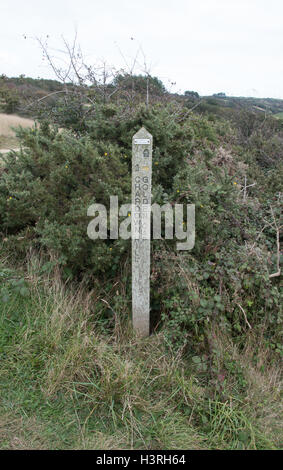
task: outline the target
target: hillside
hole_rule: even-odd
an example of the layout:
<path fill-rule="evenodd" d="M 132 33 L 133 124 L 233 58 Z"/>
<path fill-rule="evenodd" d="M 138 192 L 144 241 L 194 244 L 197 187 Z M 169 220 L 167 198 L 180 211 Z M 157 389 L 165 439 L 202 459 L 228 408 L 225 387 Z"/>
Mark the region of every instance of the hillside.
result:
<path fill-rule="evenodd" d="M 60 81 L 40 78 L 36 79 L 24 76 L 16 77 L 7 77 L 3 75 L 0 78 L 0 112 L 7 112 L 18 113 L 29 116 L 33 114 L 34 110 L 34 106 L 37 101 L 42 99 L 47 102 L 50 106 L 57 102 L 64 87 Z M 168 93 L 161 81 L 154 76 L 151 83 L 153 95 L 160 97 L 165 95 L 170 98 L 175 98 L 185 104 L 188 103 L 196 104 L 201 100 L 201 104 L 196 108 L 196 111 L 205 112 L 209 112 L 218 114 L 224 112 L 227 116 L 227 111 L 238 111 L 241 109 L 261 113 L 277 115 L 280 117 L 280 113 L 283 113 L 283 100 L 271 98 L 235 97 L 227 96 L 223 93 L 215 94 L 211 96 L 200 96 L 195 92 L 185 92 L 184 95 L 179 95 Z M 132 82 L 130 77 L 117 76 L 114 80 L 112 85 L 106 85 L 111 92 L 115 86 L 120 85 L 122 90 L 131 90 Z M 141 76 L 135 77 L 135 88 L 137 93 L 141 93 L 145 86 L 145 79 Z M 64 86 L 71 89 L 73 85 L 68 83 Z"/>
<path fill-rule="evenodd" d="M 16 113 L 25 116 L 29 116 L 33 113 L 31 106 L 33 103 L 51 94 L 62 90 L 62 84 L 55 80 L 41 79 L 35 79 L 23 76 L 10 78 L 3 75 L 0 78 L 0 112 L 9 113 Z M 48 101 L 49 105 L 54 102 L 51 95 Z"/>
<path fill-rule="evenodd" d="M 226 96 L 225 97 L 214 95 L 212 96 L 208 96 L 202 97 L 204 108 L 208 111 L 213 112 L 217 112 L 224 111 L 222 112 L 232 111 L 236 112 L 243 109 L 248 111 L 272 115 L 280 117 L 280 113 L 282 113 L 283 105 L 283 100 L 270 98 L 237 97 Z"/>

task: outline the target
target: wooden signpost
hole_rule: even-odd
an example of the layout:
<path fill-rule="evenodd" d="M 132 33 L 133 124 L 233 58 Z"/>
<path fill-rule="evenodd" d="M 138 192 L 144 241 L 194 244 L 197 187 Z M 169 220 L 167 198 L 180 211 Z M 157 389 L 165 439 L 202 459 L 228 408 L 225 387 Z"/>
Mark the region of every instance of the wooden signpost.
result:
<path fill-rule="evenodd" d="M 132 250 L 132 305 L 133 327 L 140 336 L 148 336 L 150 324 L 150 234 L 151 208 L 151 186 L 152 164 L 152 135 L 143 127 L 133 136 L 132 145 Z"/>

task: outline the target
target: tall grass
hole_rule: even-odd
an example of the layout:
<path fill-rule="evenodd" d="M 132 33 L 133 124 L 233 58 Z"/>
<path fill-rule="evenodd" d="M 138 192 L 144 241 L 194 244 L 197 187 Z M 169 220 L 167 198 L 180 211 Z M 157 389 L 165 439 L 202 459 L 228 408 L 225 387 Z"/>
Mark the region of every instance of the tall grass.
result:
<path fill-rule="evenodd" d="M 0 304 L 0 382 L 0 449 L 187 449 L 275 449 L 280 447 L 280 415 L 282 408 L 280 397 L 280 369 L 261 342 L 250 333 L 244 348 L 240 349 L 227 334 L 216 331 L 207 332 L 212 339 L 212 369 L 204 372 L 197 369 L 191 357 L 169 349 L 162 331 L 145 339 L 137 338 L 131 328 L 130 313 L 125 309 L 116 312 L 115 327 L 103 334 L 96 306 L 99 299 L 95 292 L 85 292 L 82 286 L 77 290 L 64 285 L 56 275 L 49 279 L 37 276 L 34 266 L 25 274 L 30 286 L 30 295 L 24 299 L 14 295 L 9 302 Z M 215 381 L 227 363 L 232 365 L 218 389 Z"/>

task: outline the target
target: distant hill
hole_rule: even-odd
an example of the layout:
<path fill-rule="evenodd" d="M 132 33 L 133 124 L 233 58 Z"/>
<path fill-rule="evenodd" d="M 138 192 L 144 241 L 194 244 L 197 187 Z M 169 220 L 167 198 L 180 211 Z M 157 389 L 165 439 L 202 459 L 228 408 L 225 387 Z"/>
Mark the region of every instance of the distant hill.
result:
<path fill-rule="evenodd" d="M 59 82 L 55 80 L 43 79 L 35 79 L 23 76 L 9 78 L 4 75 L 0 75 L 0 112 L 5 113 L 15 113 L 29 116 L 33 113 L 28 109 L 31 103 L 45 97 L 45 96 L 50 95 L 50 101 L 55 95 L 50 94 L 63 90 L 63 85 Z"/>
<path fill-rule="evenodd" d="M 208 111 L 216 111 L 220 109 L 244 109 L 256 112 L 278 115 L 278 114 L 283 113 L 283 100 L 279 99 L 271 98 L 265 98 L 243 97 L 236 97 L 220 96 L 215 95 L 211 96 L 206 96 L 202 97 L 203 104 L 204 104 Z"/>
<path fill-rule="evenodd" d="M 162 94 L 167 101 L 171 99 L 181 102 L 189 108 L 193 108 L 199 113 L 210 113 L 226 117 L 234 113 L 239 110 L 247 110 L 251 112 L 273 115 L 279 118 L 283 119 L 283 100 L 271 98 L 235 97 L 226 96 L 225 93 L 218 93 L 211 96 L 199 96 L 197 92 L 191 91 L 186 91 L 183 95 L 179 94 L 172 94 L 167 91 L 161 81 L 156 77 L 150 77 L 150 96 L 151 100 L 157 97 L 159 101 Z M 24 116 L 33 117 L 32 103 L 44 100 L 45 104 L 52 106 L 62 96 L 63 84 L 56 80 L 46 79 L 41 78 L 35 79 L 22 75 L 18 77 L 7 77 L 3 74 L 0 78 L 0 112 L 5 113 L 16 113 Z M 114 101 L 123 94 L 129 93 L 132 89 L 133 81 L 136 94 L 143 100 L 146 88 L 147 78 L 142 76 L 125 76 L 119 75 L 114 80 L 112 84 L 106 86 L 110 95 L 112 92 Z M 120 89 L 118 94 L 111 91 L 118 85 Z M 89 91 L 93 92 L 94 87 L 87 87 Z M 72 84 L 65 85 L 71 88 Z M 76 91 L 80 88 L 76 86 Z M 86 86 L 82 91 L 86 91 Z"/>

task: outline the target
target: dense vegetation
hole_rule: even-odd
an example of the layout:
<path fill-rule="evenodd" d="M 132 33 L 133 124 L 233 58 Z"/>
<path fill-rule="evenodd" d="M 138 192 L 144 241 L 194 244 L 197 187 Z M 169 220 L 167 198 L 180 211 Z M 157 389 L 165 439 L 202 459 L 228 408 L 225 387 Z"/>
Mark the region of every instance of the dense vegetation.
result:
<path fill-rule="evenodd" d="M 95 80 L 93 85 L 83 87 L 90 97 L 94 94 L 99 95 L 105 102 L 110 95 L 111 101 L 124 100 L 134 93 L 138 98 L 136 102 L 140 102 L 141 94 L 145 97 L 147 86 L 149 89 L 150 101 L 171 100 L 179 102 L 188 107 L 196 106 L 195 112 L 216 114 L 228 118 L 242 110 L 247 110 L 258 114 L 271 115 L 282 119 L 283 107 L 283 100 L 271 98 L 237 97 L 226 96 L 225 93 L 217 93 L 211 96 L 200 96 L 196 91 L 185 91 L 184 95 L 176 94 L 172 95 L 166 89 L 163 83 L 156 77 L 149 76 L 146 78 L 142 75 L 134 75 L 127 73 L 117 73 L 111 82 L 106 84 L 98 84 Z M 0 112 L 13 113 L 34 117 L 37 104 L 40 100 L 41 106 L 46 103 L 49 108 L 55 107 L 65 90 L 72 91 L 76 90 L 76 94 L 81 96 L 82 88 L 70 82 L 62 83 L 57 80 L 27 77 L 23 74 L 19 77 L 8 77 L 3 74 L 0 78 Z"/>
<path fill-rule="evenodd" d="M 278 364 L 282 351 L 282 330 L 279 236 L 283 145 L 283 122 L 265 113 L 236 108 L 228 115 L 203 108 L 190 109 L 197 97 L 190 92 L 183 98 L 169 95 L 157 79 L 147 82 L 138 76 L 134 83 L 126 75 L 124 83 L 121 76 L 106 90 L 73 88 L 69 96 L 56 97 L 56 106 L 48 102 L 36 110 L 39 122 L 34 128 L 17 130 L 22 150 L 6 155 L 0 175 L 0 228 L 2 239 L 0 348 L 4 399 L 0 419 L 9 420 L 12 413 L 26 417 L 20 431 L 24 443 L 31 439 L 31 447 L 140 448 L 277 448 L 281 445 L 278 424 L 280 409 Z M 174 242 L 152 240 L 151 310 L 152 334 L 145 342 L 136 338 L 130 327 L 131 303 L 130 242 L 123 240 L 89 240 L 86 234 L 88 206 L 96 201 L 108 205 L 110 195 L 118 195 L 120 203 L 130 202 L 131 156 L 131 138 L 143 124 L 154 138 L 153 202 L 192 203 L 196 204 L 196 246 L 191 252 L 176 252 Z M 147 106 L 142 102 L 150 89 L 152 99 Z M 3 447 L 11 445 L 11 436 L 6 432 Z M 117 83 L 118 92 L 110 96 Z"/>

